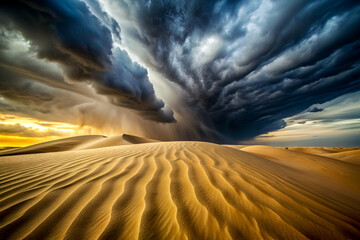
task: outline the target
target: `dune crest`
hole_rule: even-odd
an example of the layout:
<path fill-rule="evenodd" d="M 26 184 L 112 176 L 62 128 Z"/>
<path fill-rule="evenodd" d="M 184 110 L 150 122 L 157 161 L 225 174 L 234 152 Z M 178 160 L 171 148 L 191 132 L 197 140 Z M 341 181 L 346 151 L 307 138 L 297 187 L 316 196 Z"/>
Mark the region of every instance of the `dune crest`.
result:
<path fill-rule="evenodd" d="M 127 134 L 120 134 L 122 135 L 117 135 L 105 138 L 97 139 L 93 141 L 89 141 L 84 143 L 85 144 L 80 144 L 72 149 L 73 150 L 93 149 L 98 148 L 109 147 L 126 145 L 147 143 L 156 142 L 158 141 L 156 140 L 150 139 L 131 135 Z"/>
<path fill-rule="evenodd" d="M 41 143 L 40 143 L 25 147 L 0 150 L 0 156 L 13 155 L 25 154 L 44 153 L 52 152 L 65 151 L 70 150 L 80 145 L 86 144 L 89 142 L 91 142 L 99 140 L 103 140 L 107 136 L 97 135 L 83 135 L 85 136 L 80 136 L 72 137 Z"/>
<path fill-rule="evenodd" d="M 117 146 L 155 142 L 157 142 L 157 140 L 140 137 L 127 134 L 122 134 L 108 137 L 101 135 L 86 135 L 66 138 L 32 145 L 27 147 L 6 149 L 0 151 L 0 156 L 4 156 L 24 154 L 44 153 L 53 152 L 67 151 L 72 150 L 79 150 L 99 148 Z"/>
<path fill-rule="evenodd" d="M 360 147 L 290 147 L 289 149 L 293 151 L 303 152 L 306 153 L 318 155 L 340 160 L 360 166 Z"/>
<path fill-rule="evenodd" d="M 132 144 L 110 147 L 111 143 L 118 143 L 122 138 L 128 142 L 139 143 L 143 140 L 129 136 L 118 136 L 111 139 L 93 139 L 94 146 L 84 144 L 79 150 L 0 157 L 0 239 L 269 239 L 360 239 L 360 221 L 359 194 L 360 168 L 355 165 L 342 161 L 288 150 L 261 146 L 245 147 L 241 150 L 215 144 L 198 142 L 155 142 L 143 144 Z"/>

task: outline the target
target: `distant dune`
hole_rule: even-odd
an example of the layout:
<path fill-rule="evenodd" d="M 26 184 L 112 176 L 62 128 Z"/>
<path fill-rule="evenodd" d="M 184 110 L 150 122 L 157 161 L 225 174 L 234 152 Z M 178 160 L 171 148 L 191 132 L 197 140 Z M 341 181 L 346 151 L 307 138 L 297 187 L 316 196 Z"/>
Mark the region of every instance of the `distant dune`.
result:
<path fill-rule="evenodd" d="M 26 147 L 0 151 L 0 195 L 0 239 L 278 239 L 360 239 L 360 148 L 278 148 L 263 146 L 225 146 L 202 142 L 161 142 L 129 135 L 121 135 L 107 138 L 99 135 L 74 137 Z"/>
<path fill-rule="evenodd" d="M 360 166 L 360 147 L 307 147 L 309 148 L 301 147 L 297 147 L 299 148 L 291 147 L 293 148 L 288 148 L 294 151 L 302 152 L 324 156 L 344 161 L 355 164 Z"/>

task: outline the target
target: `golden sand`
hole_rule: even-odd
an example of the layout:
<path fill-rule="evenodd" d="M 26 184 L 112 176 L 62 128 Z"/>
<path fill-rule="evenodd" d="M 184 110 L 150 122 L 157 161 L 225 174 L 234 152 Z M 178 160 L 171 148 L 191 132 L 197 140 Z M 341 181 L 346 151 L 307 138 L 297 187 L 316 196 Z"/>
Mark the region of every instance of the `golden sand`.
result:
<path fill-rule="evenodd" d="M 0 239 L 191 239 L 360 239 L 360 181 L 359 150 L 343 148 L 331 152 L 319 149 L 291 148 L 287 149 L 262 146 L 224 146 L 202 142 L 157 142 L 128 135 L 121 135 L 110 138 L 99 136 L 86 136 L 64 139 L 19 149 L 3 150 L 0 154 L 9 155 L 0 157 Z"/>

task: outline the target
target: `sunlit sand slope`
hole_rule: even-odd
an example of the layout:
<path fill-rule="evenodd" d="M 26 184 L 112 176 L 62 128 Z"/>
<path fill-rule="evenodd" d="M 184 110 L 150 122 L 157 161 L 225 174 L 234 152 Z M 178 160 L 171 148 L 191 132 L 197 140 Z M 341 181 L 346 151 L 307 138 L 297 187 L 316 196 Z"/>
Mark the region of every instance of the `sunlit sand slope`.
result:
<path fill-rule="evenodd" d="M 108 137 L 100 135 L 88 135 L 72 137 L 51 141 L 37 144 L 26 147 L 0 150 L 0 156 L 4 156 L 24 154 L 44 153 L 49 152 L 54 152 L 74 150 L 78 150 L 100 148 L 105 147 L 144 143 L 157 142 L 156 140 L 145 138 L 135 136 L 126 134 L 119 135 Z"/>
<path fill-rule="evenodd" d="M 218 239 L 360 239 L 360 216 L 359 197 L 360 167 L 343 161 L 275 148 L 245 147 L 244 151 L 214 144 L 197 142 L 161 142 L 72 151 L 0 157 L 0 239 Z"/>
<path fill-rule="evenodd" d="M 145 138 L 140 137 L 126 134 L 120 134 L 122 135 L 117 135 L 106 138 L 97 139 L 92 141 L 88 141 L 78 145 L 71 149 L 73 150 L 77 150 L 90 149 L 106 147 L 117 146 L 135 144 L 146 143 L 157 142 L 156 140 Z"/>
<path fill-rule="evenodd" d="M 308 153 L 323 156 L 340 160 L 354 164 L 359 165 L 360 165 L 360 147 L 291 147 L 287 149 L 294 151 Z"/>
<path fill-rule="evenodd" d="M 86 135 L 82 136 L 79 136 L 66 138 L 47 142 L 32 145 L 27 147 L 7 149 L 3 150 L 0 150 L 0 156 L 25 154 L 42 153 L 51 152 L 66 151 L 82 145 L 106 139 L 106 137 L 101 135 Z"/>

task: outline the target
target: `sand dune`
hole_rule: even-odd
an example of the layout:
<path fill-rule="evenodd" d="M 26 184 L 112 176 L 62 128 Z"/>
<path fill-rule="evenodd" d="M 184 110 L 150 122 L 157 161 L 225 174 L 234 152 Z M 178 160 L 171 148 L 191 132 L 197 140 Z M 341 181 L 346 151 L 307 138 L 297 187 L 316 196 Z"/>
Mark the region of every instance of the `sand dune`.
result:
<path fill-rule="evenodd" d="M 135 144 L 146 143 L 157 142 L 156 140 L 145 138 L 140 137 L 126 134 L 122 134 L 120 135 L 112 136 L 108 138 L 102 138 L 91 141 L 88 141 L 83 144 L 80 144 L 71 149 L 73 150 L 90 149 L 108 147 L 126 145 Z"/>
<path fill-rule="evenodd" d="M 295 147 L 291 147 L 290 150 L 300 152 L 309 153 L 311 154 L 323 156 L 340 160 L 351 163 L 356 165 L 360 165 L 360 147 Z"/>
<path fill-rule="evenodd" d="M 74 150 L 79 150 L 99 148 L 106 147 L 126 145 L 144 143 L 157 142 L 156 140 L 145 138 L 135 136 L 126 134 L 116 135 L 117 136 L 108 137 L 100 135 L 88 135 L 72 137 L 68 138 L 41 143 L 26 147 L 20 148 L 14 148 L 10 149 L 0 150 L 0 156 L 41 153 L 54 152 Z"/>
<path fill-rule="evenodd" d="M 324 156 L 325 156 L 340 160 L 350 163 L 360 166 L 360 149 L 358 149 L 356 150 L 347 151 L 328 154 L 324 154 Z"/>
<path fill-rule="evenodd" d="M 80 144 L 75 144 L 67 151 L 9 156 L 0 157 L 0 239 L 360 239 L 360 186 L 360 167 L 354 164 L 332 158 L 286 149 L 258 146 L 236 148 L 201 142 L 148 142 L 148 140 L 125 135 L 107 139 L 97 136 Z M 349 151 L 348 155 L 360 156 L 358 152 Z"/>
<path fill-rule="evenodd" d="M 100 135 L 87 135 L 83 136 L 79 136 L 73 137 L 57 140 L 32 145 L 27 147 L 7 149 L 3 150 L 0 151 L 0 156 L 25 154 L 40 153 L 54 152 L 70 150 L 80 145 L 86 144 L 97 140 L 102 140 L 107 137 Z"/>
<path fill-rule="evenodd" d="M 360 147 L 288 147 L 289 150 L 300 152 L 308 153 L 316 155 L 321 155 L 328 154 L 345 152 L 355 150 L 359 150 L 360 148 Z"/>

